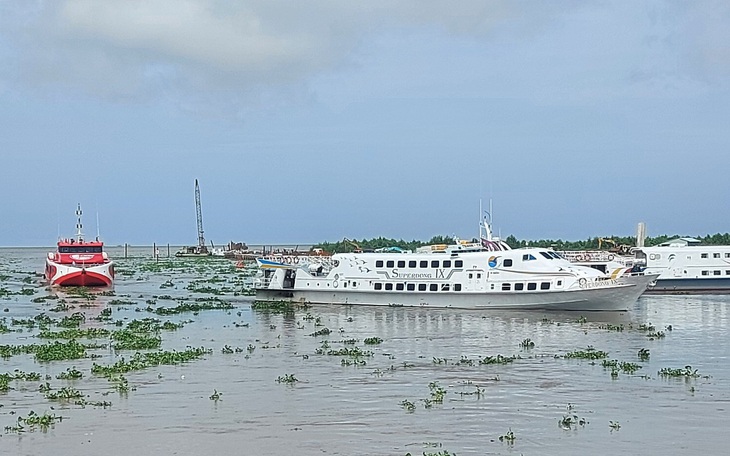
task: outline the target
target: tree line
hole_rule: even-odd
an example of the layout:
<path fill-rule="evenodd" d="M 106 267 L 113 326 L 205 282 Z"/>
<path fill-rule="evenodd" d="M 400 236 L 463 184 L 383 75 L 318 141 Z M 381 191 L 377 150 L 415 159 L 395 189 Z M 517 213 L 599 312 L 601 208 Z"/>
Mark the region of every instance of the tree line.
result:
<path fill-rule="evenodd" d="M 366 251 L 373 251 L 379 249 L 396 248 L 413 251 L 422 246 L 437 244 L 452 244 L 457 241 L 454 237 L 437 235 L 427 241 L 395 239 L 380 237 L 371 239 L 353 240 L 346 239 L 336 242 L 323 242 L 312 247 L 322 249 L 327 252 L 334 253 L 353 252 L 357 250 Z M 520 240 L 511 235 L 503 240 L 512 248 L 531 247 L 552 248 L 556 250 L 599 250 L 615 250 L 623 246 L 636 246 L 636 236 L 592 237 L 583 240 L 569 241 L 560 239 Z M 645 246 L 654 246 L 679 237 L 692 237 L 707 245 L 730 245 L 730 233 L 718 233 L 704 236 L 668 235 L 663 235 L 645 238 Z M 478 239 L 471 239 L 472 242 L 478 242 Z"/>

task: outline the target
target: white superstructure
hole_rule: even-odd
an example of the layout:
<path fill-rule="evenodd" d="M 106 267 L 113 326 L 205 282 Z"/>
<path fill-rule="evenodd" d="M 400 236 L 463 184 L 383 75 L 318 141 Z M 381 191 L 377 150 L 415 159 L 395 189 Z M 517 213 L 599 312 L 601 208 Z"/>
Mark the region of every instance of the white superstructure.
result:
<path fill-rule="evenodd" d="M 635 248 L 636 261 L 645 267 L 645 272 L 660 274 L 655 285 L 649 287 L 648 292 L 665 293 L 730 293 L 730 245 L 701 245 L 699 240 L 692 238 L 678 238 L 653 247 L 639 247 Z"/>
<path fill-rule="evenodd" d="M 553 251 L 539 248 L 486 251 L 481 243 L 468 243 L 460 242 L 454 245 L 441 245 L 418 249 L 415 253 L 348 253 L 336 254 L 326 260 L 316 257 L 300 258 L 299 264 L 286 264 L 259 259 L 260 272 L 256 284 L 258 300 L 289 300 L 298 302 L 334 304 L 469 308 L 501 308 L 579 310 L 625 310 L 631 307 L 645 288 L 631 283 L 623 283 L 594 269 L 572 264 Z"/>

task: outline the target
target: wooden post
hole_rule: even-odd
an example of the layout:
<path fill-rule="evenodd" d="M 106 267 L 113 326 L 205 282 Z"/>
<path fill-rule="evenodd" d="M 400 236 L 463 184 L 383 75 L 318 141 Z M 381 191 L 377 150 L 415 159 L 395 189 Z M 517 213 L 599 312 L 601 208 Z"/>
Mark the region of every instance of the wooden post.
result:
<path fill-rule="evenodd" d="M 126 259 L 128 255 L 128 245 L 129 244 L 125 243 L 124 248 L 124 258 Z"/>

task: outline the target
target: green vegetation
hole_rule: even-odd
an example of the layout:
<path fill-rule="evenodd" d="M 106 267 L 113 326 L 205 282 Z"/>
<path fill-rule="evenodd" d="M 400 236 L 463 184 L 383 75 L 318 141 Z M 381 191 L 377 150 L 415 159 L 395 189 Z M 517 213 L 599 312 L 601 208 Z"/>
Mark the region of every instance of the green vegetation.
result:
<path fill-rule="evenodd" d="M 381 237 L 371 239 L 331 242 L 322 242 L 312 247 L 319 248 L 332 253 L 352 252 L 356 249 L 355 244 L 363 250 L 373 250 L 381 248 L 396 247 L 407 250 L 413 250 L 424 245 L 441 244 L 454 244 L 455 238 L 448 236 L 435 236 L 428 241 L 420 241 L 416 240 L 408 241 L 392 239 Z M 519 240 L 512 235 L 508 235 L 504 240 L 511 248 L 532 247 L 553 248 L 557 250 L 598 250 L 600 237 L 591 237 L 584 240 L 571 241 L 559 239 Z M 654 237 L 646 237 L 645 246 L 653 246 L 680 237 L 693 237 L 708 245 L 730 245 L 730 233 L 718 233 L 704 236 L 690 235 L 662 235 Z M 636 238 L 632 236 L 607 236 L 615 241 L 617 245 L 636 245 Z M 473 241 L 478 241 L 474 237 Z"/>

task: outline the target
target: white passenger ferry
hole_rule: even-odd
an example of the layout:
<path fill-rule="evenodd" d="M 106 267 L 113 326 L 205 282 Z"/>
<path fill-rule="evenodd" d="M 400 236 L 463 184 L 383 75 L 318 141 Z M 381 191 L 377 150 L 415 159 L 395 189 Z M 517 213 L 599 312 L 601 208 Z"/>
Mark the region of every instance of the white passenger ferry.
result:
<path fill-rule="evenodd" d="M 538 248 L 500 249 L 501 243 L 493 241 L 490 249 L 483 243 L 459 243 L 452 245 L 429 246 L 412 253 L 375 252 L 371 253 L 342 253 L 327 257 L 301 257 L 298 264 L 288 264 L 263 258 L 257 259 L 260 269 L 255 283 L 257 300 L 285 300 L 306 303 L 482 309 L 533 309 L 595 311 L 599 310 L 616 311 L 629 309 L 645 290 L 646 284 L 626 283 L 591 268 L 572 264 L 552 250 Z"/>
<path fill-rule="evenodd" d="M 678 238 L 652 247 L 635 247 L 634 252 L 637 262 L 645 267 L 645 272 L 659 274 L 656 284 L 648 288 L 647 292 L 658 293 L 730 293 L 730 245 L 702 245 L 699 240 L 692 238 Z"/>

